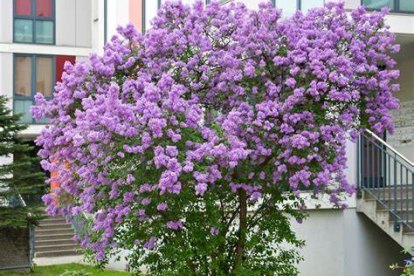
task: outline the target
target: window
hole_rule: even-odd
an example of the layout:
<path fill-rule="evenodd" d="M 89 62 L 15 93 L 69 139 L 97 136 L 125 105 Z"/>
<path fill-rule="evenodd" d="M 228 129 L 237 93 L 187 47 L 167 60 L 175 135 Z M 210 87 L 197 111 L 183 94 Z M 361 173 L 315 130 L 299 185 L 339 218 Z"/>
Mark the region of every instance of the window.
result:
<path fill-rule="evenodd" d="M 21 43 L 55 44 L 55 15 L 54 11 L 55 7 L 55 0 L 14 0 L 14 42 Z"/>
<path fill-rule="evenodd" d="M 389 8 L 393 11 L 398 12 L 414 12 L 414 1 L 412 0 L 362 0 L 362 5 L 363 5 L 368 9 L 374 9 L 372 10 L 380 9 L 385 7 Z"/>
<path fill-rule="evenodd" d="M 14 107 L 13 109 L 15 114 L 21 113 L 23 115 L 20 122 L 23 123 L 33 124 L 34 122 L 30 112 L 30 108 L 34 103 L 34 97 L 37 92 L 42 93 L 45 97 L 49 99 L 53 97 L 54 84 L 61 81 L 61 79 L 65 62 L 68 61 L 73 64 L 77 61 L 75 56 L 52 56 L 44 55 L 22 54 L 15 54 L 14 59 Z M 36 123 L 48 123 L 44 120 Z"/>
<path fill-rule="evenodd" d="M 38 92 L 42 93 L 45 97 L 49 98 L 52 97 L 52 93 L 55 79 L 54 70 L 55 59 L 53 56 L 33 55 L 15 55 L 14 62 L 14 114 L 22 113 L 21 123 L 34 123 L 30 111 L 31 104 L 32 106 L 34 102 L 34 95 Z"/>
<path fill-rule="evenodd" d="M 391 8 L 389 9 L 394 9 L 394 0 L 363 0 L 362 3 L 366 8 L 371 9 L 380 9 L 386 7 Z"/>

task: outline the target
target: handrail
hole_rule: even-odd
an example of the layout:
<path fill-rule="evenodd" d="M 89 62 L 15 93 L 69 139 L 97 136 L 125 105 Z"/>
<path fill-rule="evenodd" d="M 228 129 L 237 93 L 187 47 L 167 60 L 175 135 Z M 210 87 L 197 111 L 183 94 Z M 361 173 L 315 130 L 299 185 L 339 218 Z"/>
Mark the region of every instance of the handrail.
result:
<path fill-rule="evenodd" d="M 370 130 L 366 130 L 360 136 L 358 140 L 357 170 L 358 184 L 358 198 L 369 197 L 376 199 L 386 210 L 391 212 L 393 217 L 394 231 L 399 232 L 402 226 L 406 227 L 414 233 L 414 163 L 407 158 Z"/>
<path fill-rule="evenodd" d="M 367 129 L 365 129 L 365 133 L 366 131 L 367 133 L 375 138 L 389 149 L 392 151 L 407 163 L 411 166 L 414 167 L 414 162 L 413 162 L 408 159 L 402 154 L 391 146 L 391 145 L 386 142 L 381 138 L 373 132 Z"/>

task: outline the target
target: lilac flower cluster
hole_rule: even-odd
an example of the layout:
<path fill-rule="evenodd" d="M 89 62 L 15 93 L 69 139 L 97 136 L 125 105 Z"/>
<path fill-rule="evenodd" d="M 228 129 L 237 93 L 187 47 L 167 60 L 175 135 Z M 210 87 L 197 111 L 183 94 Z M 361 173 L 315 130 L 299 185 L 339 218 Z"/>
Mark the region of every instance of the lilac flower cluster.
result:
<path fill-rule="evenodd" d="M 100 236 L 92 239 L 92 234 L 84 235 L 82 244 L 95 252 L 98 260 L 103 259 L 107 250 L 117 246 L 116 232 L 141 224 L 150 229 L 156 226 L 163 231 L 182 231 L 186 228 L 185 203 L 175 204 L 173 198 L 192 193 L 196 202 L 220 189 L 228 193 L 236 193 L 241 189 L 245 191 L 251 204 L 261 202 L 274 187 L 297 196 L 303 189 L 318 193 L 330 192 L 332 203 L 340 205 L 341 192 L 353 193 L 353 186 L 348 184 L 343 172 L 346 167 L 345 146 L 347 138 L 355 139 L 362 128 L 370 128 L 378 133 L 394 129 L 389 111 L 399 106 L 392 93 L 399 89 L 393 82 L 398 76 L 394 61 L 388 54 L 398 52 L 398 47 L 384 22 L 386 11 L 368 14 L 361 6 L 348 16 L 342 4 L 328 4 L 323 8 L 311 10 L 308 14 L 297 13 L 289 19 L 281 20 L 281 11 L 263 3 L 258 11 L 248 11 L 242 3 L 221 6 L 216 1 L 206 6 L 199 2 L 191 8 L 180 3 L 167 2 L 153 21 L 153 28 L 143 36 L 130 25 L 119 29 L 120 36 L 115 36 L 105 47 L 103 56 L 91 55 L 89 63 L 65 64 L 65 71 L 52 100 L 47 101 L 39 93 L 36 97 L 37 105 L 32 110 L 35 118 L 50 117 L 50 124 L 35 141 L 43 148 L 39 152 L 44 170 L 60 172 L 55 180 L 61 184 L 60 188 L 43 198 L 50 213 L 74 216 L 81 211 L 95 215 L 92 230 Z M 142 247 L 153 250 L 157 245 L 157 238 L 151 230 L 144 231 L 132 240 L 142 240 Z M 203 226 L 211 236 L 225 235 L 225 231 L 213 224 Z"/>

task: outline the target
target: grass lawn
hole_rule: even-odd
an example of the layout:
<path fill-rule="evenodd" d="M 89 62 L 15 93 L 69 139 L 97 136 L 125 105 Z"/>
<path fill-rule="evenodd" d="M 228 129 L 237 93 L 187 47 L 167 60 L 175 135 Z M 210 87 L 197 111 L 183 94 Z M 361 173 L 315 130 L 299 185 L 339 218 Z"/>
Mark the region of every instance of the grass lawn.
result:
<path fill-rule="evenodd" d="M 22 274 L 6 272 L 0 272 L 0 276 L 20 276 L 24 275 L 31 276 L 58 276 L 67 270 L 72 271 L 84 271 L 90 273 L 90 276 L 129 276 L 133 274 L 125 272 L 112 271 L 108 270 L 103 271 L 90 266 L 79 264 L 64 264 L 62 265 L 40 266 L 35 266 L 32 273 L 26 274 Z"/>

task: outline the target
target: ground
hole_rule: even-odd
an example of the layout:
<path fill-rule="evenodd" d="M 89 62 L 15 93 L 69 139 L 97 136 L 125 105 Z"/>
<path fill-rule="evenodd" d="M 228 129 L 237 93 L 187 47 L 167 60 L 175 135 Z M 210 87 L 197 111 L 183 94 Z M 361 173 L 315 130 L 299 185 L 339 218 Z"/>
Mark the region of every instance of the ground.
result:
<path fill-rule="evenodd" d="M 90 276 L 128 276 L 133 275 L 126 272 L 110 271 L 106 270 L 104 271 L 97 269 L 93 267 L 80 264 L 62 264 L 64 265 L 40 266 L 35 266 L 32 273 L 26 274 L 22 274 L 6 272 L 0 272 L 0 276 L 20 276 L 24 275 L 33 276 L 59 276 L 66 271 L 83 271 L 88 272 Z"/>

